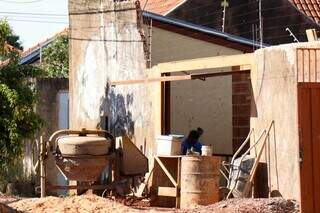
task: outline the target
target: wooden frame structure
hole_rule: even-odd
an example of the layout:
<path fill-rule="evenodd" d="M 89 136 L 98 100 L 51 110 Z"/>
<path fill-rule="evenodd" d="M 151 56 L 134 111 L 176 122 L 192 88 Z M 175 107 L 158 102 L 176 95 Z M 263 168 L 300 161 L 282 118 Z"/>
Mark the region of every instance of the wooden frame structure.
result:
<path fill-rule="evenodd" d="M 218 76 L 229 75 L 241 72 L 248 72 L 251 68 L 253 63 L 252 59 L 253 53 L 246 53 L 248 54 L 243 54 L 223 56 L 218 56 L 185 60 L 169 62 L 165 63 L 161 63 L 147 70 L 146 72 L 158 76 L 144 79 L 137 79 L 123 80 L 111 81 L 110 84 L 112 86 L 134 84 L 143 83 L 164 82 L 199 79 L 204 80 L 208 77 L 214 77 Z M 225 68 L 227 67 L 231 67 L 233 71 L 216 71 L 201 73 L 191 73 L 199 70 L 214 69 Z M 183 73 L 186 75 L 173 75 L 178 73 Z M 164 76 L 169 74 L 171 76 Z"/>
<path fill-rule="evenodd" d="M 168 185 L 166 186 L 157 186 L 157 196 L 175 198 L 175 206 L 176 208 L 180 208 L 180 201 L 181 179 L 181 160 L 182 156 L 154 156 L 154 167 L 156 176 L 160 174 L 158 173 L 164 173 L 156 178 L 160 178 L 162 183 L 167 183 Z M 171 185 L 174 187 L 167 186 Z"/>
<path fill-rule="evenodd" d="M 170 82 L 174 81 L 193 80 L 204 80 L 209 77 L 225 76 L 240 73 L 248 73 L 253 67 L 254 62 L 253 59 L 253 53 L 245 53 L 247 54 L 226 55 L 184 60 L 161 63 L 151 68 L 146 70 L 147 78 L 141 79 L 134 79 L 114 80 L 108 83 L 111 87 L 137 84 L 147 84 L 151 83 L 157 85 L 155 94 L 153 98 L 156 102 L 154 110 L 156 117 L 155 123 L 157 124 L 156 132 L 159 134 L 166 134 L 170 126 L 170 122 L 168 118 L 169 113 L 168 108 L 170 105 Z M 227 70 L 220 70 L 223 68 L 230 68 Z M 200 73 L 202 69 L 204 72 Z"/>

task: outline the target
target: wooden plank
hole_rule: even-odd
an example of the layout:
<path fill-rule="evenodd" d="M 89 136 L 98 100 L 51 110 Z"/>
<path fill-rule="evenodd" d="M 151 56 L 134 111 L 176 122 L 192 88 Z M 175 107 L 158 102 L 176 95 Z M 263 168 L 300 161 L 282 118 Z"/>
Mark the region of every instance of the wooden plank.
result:
<path fill-rule="evenodd" d="M 299 133 L 299 141 L 301 161 L 300 166 L 300 175 L 301 197 L 301 208 L 302 212 L 314 213 L 313 198 L 313 190 L 312 159 L 311 128 L 311 119 L 310 108 L 311 110 L 310 101 L 310 89 L 298 87 L 298 101 Z"/>
<path fill-rule="evenodd" d="M 176 197 L 177 195 L 177 188 L 173 187 L 158 187 L 158 196 Z"/>
<path fill-rule="evenodd" d="M 320 212 L 320 180 L 320 89 L 311 89 L 311 104 L 312 110 L 311 108 L 312 118 L 312 151 L 313 156 L 312 163 L 313 167 L 314 195 L 313 201 L 314 203 L 314 209 L 316 213 Z"/>
<path fill-rule="evenodd" d="M 177 183 L 176 198 L 176 208 L 180 208 L 181 198 L 180 193 L 181 195 L 181 158 L 178 158 L 178 162 L 177 175 Z"/>
<path fill-rule="evenodd" d="M 138 189 L 136 194 L 134 194 L 138 197 L 141 197 L 145 189 L 148 184 L 150 178 L 153 173 L 154 169 L 154 167 L 153 167 L 150 172 L 146 174 L 145 179 L 146 180 L 142 183 L 141 184 Z"/>
<path fill-rule="evenodd" d="M 220 56 L 201 58 L 186 60 L 177 61 L 165 63 L 161 63 L 156 66 L 155 67 L 150 69 L 149 72 L 151 72 L 155 70 L 159 70 L 162 73 L 170 73 L 186 71 L 190 71 L 206 69 L 211 69 L 229 67 L 239 66 L 239 69 L 243 69 L 246 70 L 251 69 L 253 55 L 252 53 L 248 53 L 246 54 L 232 55 L 224 56 Z"/>
<path fill-rule="evenodd" d="M 127 80 L 111 81 L 110 84 L 112 86 L 123 85 L 138 84 L 145 83 L 160 82 L 177 81 L 187 80 L 191 80 L 191 76 L 190 75 L 186 75 L 184 76 L 168 76 L 155 78 L 137 79 Z"/>
<path fill-rule="evenodd" d="M 306 32 L 307 38 L 309 43 L 310 42 L 317 41 L 318 39 L 317 34 L 315 29 L 307 29 Z"/>
<path fill-rule="evenodd" d="M 174 186 L 177 187 L 177 183 L 170 173 L 166 168 L 165 166 L 160 159 L 156 156 L 155 155 L 155 159 L 161 168 L 165 173 L 166 175 Z"/>
<path fill-rule="evenodd" d="M 112 86 L 122 85 L 139 84 L 144 83 L 163 82 L 179 81 L 188 80 L 194 80 L 198 79 L 202 80 L 211 77 L 215 77 L 229 75 L 240 73 L 248 73 L 251 71 L 248 69 L 244 70 L 239 70 L 225 71 L 211 72 L 194 74 L 179 76 L 165 76 L 157 78 L 138 79 L 132 80 L 126 80 L 114 81 L 110 82 L 111 87 Z"/>

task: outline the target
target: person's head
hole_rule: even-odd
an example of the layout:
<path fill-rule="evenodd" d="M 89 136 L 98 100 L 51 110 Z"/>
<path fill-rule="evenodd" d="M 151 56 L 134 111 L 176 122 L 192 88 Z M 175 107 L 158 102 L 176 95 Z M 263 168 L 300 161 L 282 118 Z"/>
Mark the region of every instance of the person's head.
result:
<path fill-rule="evenodd" d="M 199 135 L 199 137 L 202 136 L 202 135 L 204 131 L 200 126 L 199 128 L 198 126 L 197 131 Z"/>
<path fill-rule="evenodd" d="M 191 130 L 189 133 L 188 138 L 191 143 L 196 143 L 198 140 L 200 135 L 199 135 L 198 131 L 194 130 Z"/>

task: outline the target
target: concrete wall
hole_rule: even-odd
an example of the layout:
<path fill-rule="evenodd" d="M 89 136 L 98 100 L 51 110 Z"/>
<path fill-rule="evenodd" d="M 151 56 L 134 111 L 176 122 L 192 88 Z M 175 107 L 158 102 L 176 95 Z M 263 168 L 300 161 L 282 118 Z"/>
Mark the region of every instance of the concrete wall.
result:
<path fill-rule="evenodd" d="M 251 128 L 255 128 L 256 136 L 263 130 L 268 128 L 272 120 L 274 120 L 274 125 L 271 129 L 267 142 L 267 148 L 264 153 L 262 161 L 267 163 L 265 170 L 261 170 L 268 178 L 269 192 L 274 192 L 271 194 L 281 194 L 284 198 L 300 200 L 300 180 L 299 157 L 299 143 L 298 120 L 297 95 L 296 47 L 319 47 L 320 43 L 316 44 L 300 43 L 301 44 L 282 45 L 256 51 L 254 55 L 256 67 L 251 73 L 254 101 L 252 101 L 251 122 Z"/>
<path fill-rule="evenodd" d="M 44 121 L 44 125 L 41 129 L 35 136 L 34 140 L 29 140 L 25 142 L 23 161 L 24 173 L 28 176 L 35 173 L 34 166 L 38 158 L 39 151 L 40 147 L 38 146 L 40 136 L 43 135 L 43 140 L 47 141 L 52 134 L 59 129 L 59 118 L 58 114 L 59 110 L 59 105 L 58 96 L 59 92 L 68 90 L 68 79 L 36 79 L 36 88 L 39 95 L 39 102 L 36 106 L 36 113 L 38 113 Z M 50 151 L 49 154 L 47 164 L 47 176 L 52 184 L 56 184 L 58 171 L 55 165 L 53 157 Z"/>
<path fill-rule="evenodd" d="M 219 154 L 232 154 L 233 149 L 232 144 L 233 131 L 232 124 L 232 76 L 209 78 L 204 81 L 199 80 L 171 82 L 171 95 L 170 100 L 171 104 L 170 113 L 170 119 L 171 133 L 177 133 L 187 135 L 190 130 L 201 126 L 205 132 L 201 140 L 206 144 L 211 144 L 214 148 L 214 153 Z M 222 55 L 240 54 L 243 52 L 204 41 L 203 41 L 155 27 L 153 27 L 152 46 L 152 65 L 164 62 L 213 56 Z M 198 72 L 204 72 L 204 70 Z"/>
<path fill-rule="evenodd" d="M 156 129 L 161 127 L 155 127 L 154 122 L 154 114 L 153 107 L 158 104 L 153 104 L 152 100 L 153 98 L 152 93 L 158 91 L 152 87 L 158 87 L 159 83 L 147 85 L 140 84 L 119 86 L 112 88 L 107 85 L 109 81 L 147 78 L 147 73 L 145 72 L 146 64 L 143 41 L 139 33 L 138 20 L 136 8 L 134 1 L 130 1 L 114 2 L 110 0 L 100 1 L 91 1 L 84 0 L 80 1 L 69 1 L 70 25 L 71 32 L 70 47 L 70 129 L 77 129 L 83 128 L 92 129 L 110 129 L 116 137 L 125 133 L 129 135 L 139 148 L 143 149 L 146 144 L 152 147 L 149 154 L 152 155 L 153 145 Z M 106 11 L 104 12 L 96 12 L 94 11 Z"/>

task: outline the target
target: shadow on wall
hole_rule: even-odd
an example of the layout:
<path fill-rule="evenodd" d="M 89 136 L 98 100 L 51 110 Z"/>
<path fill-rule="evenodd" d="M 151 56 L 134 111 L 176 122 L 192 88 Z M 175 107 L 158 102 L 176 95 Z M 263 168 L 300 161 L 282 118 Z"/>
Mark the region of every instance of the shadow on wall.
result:
<path fill-rule="evenodd" d="M 132 138 L 134 134 L 134 124 L 135 124 L 133 120 L 131 111 L 129 109 L 133 102 L 133 94 L 126 94 L 126 96 L 122 95 L 123 94 L 116 93 L 115 88 L 111 87 L 108 84 L 105 91 L 105 98 L 101 98 L 100 113 L 101 117 L 100 122 L 97 127 L 103 129 L 108 130 L 116 137 L 126 135 Z"/>

